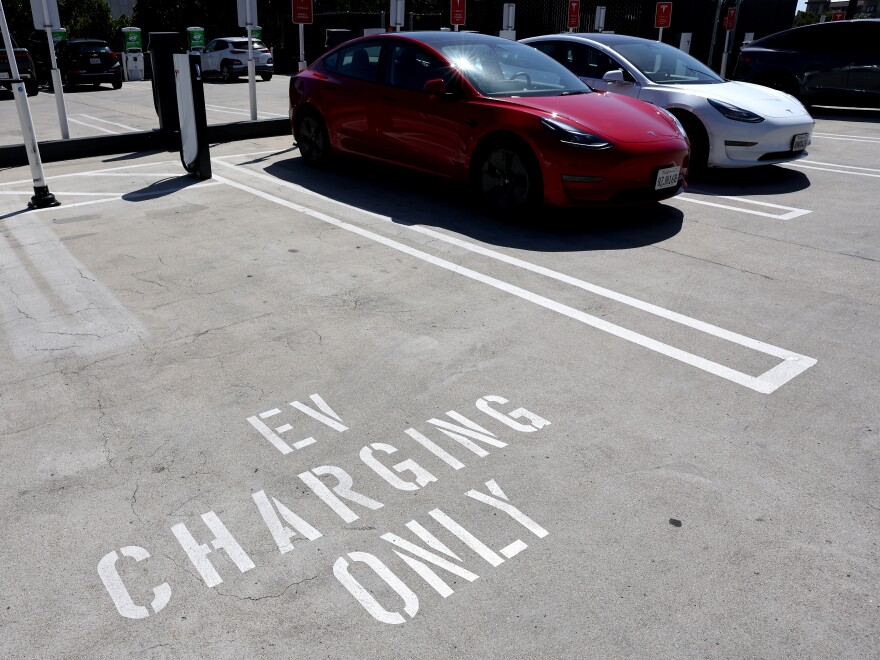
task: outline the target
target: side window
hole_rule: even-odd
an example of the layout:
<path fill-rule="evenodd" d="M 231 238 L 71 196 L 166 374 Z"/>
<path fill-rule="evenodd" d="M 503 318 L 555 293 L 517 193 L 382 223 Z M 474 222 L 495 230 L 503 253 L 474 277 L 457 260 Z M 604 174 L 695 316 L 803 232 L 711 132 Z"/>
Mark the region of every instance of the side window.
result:
<path fill-rule="evenodd" d="M 618 63 L 600 51 L 584 44 L 566 43 L 560 50 L 561 62 L 576 75 L 600 80 L 606 72 L 623 68 Z"/>
<path fill-rule="evenodd" d="M 361 42 L 342 49 L 338 52 L 337 67 L 337 72 L 341 74 L 359 79 L 373 82 L 377 80 L 378 65 L 381 48 L 381 44 L 375 43 L 365 43 Z"/>
<path fill-rule="evenodd" d="M 549 41 L 543 41 L 535 43 L 528 44 L 543 53 L 555 59 L 559 59 L 556 56 L 557 42 Z"/>
<path fill-rule="evenodd" d="M 411 44 L 394 44 L 389 47 L 388 68 L 386 78 L 388 84 L 398 87 L 414 90 L 423 90 L 426 83 L 430 80 L 440 78 L 449 81 L 449 74 L 448 67 L 445 67 L 425 50 Z"/>
<path fill-rule="evenodd" d="M 212 40 L 212 41 L 208 43 L 206 47 L 204 52 L 209 53 L 214 51 L 216 41 Z"/>

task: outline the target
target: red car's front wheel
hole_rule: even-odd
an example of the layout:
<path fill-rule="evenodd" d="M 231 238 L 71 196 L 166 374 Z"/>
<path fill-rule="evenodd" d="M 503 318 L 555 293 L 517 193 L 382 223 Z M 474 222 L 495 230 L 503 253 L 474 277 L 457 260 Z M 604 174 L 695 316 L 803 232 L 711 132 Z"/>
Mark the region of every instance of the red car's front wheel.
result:
<path fill-rule="evenodd" d="M 315 112 L 306 112 L 299 118 L 295 127 L 295 136 L 301 157 L 306 164 L 314 166 L 325 165 L 330 159 L 332 154 L 329 137 L 324 120 Z"/>

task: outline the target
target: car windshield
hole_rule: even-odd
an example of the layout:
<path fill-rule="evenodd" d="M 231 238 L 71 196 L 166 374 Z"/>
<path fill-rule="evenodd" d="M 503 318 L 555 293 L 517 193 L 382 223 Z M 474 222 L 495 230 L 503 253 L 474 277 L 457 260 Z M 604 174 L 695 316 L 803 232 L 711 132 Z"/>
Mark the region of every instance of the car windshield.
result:
<path fill-rule="evenodd" d="M 652 82 L 663 84 L 711 84 L 724 82 L 724 80 L 702 63 L 688 54 L 674 47 L 658 42 L 640 42 L 616 44 L 614 48 Z"/>
<path fill-rule="evenodd" d="M 548 56 L 528 46 L 513 42 L 502 44 L 473 43 L 467 44 L 458 43 L 441 46 L 440 50 L 450 62 L 481 94 L 491 97 L 538 96 L 551 96 L 591 92 L 590 88 L 564 67 Z"/>
<path fill-rule="evenodd" d="M 248 43 L 246 39 L 238 41 L 233 41 L 229 42 L 231 47 L 235 49 L 241 49 L 246 50 L 248 47 Z M 253 40 L 253 49 L 262 49 L 266 48 L 261 41 L 257 40 Z"/>
<path fill-rule="evenodd" d="M 70 49 L 74 51 L 84 51 L 100 53 L 110 53 L 110 48 L 105 42 L 87 42 L 83 43 L 70 44 Z"/>

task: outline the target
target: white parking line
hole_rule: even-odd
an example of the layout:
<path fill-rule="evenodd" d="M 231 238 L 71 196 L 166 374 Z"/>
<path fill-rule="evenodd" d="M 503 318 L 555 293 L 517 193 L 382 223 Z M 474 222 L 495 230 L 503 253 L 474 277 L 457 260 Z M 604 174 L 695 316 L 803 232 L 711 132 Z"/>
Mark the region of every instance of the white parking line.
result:
<path fill-rule="evenodd" d="M 409 228 L 467 249 L 558 280 L 618 301 L 783 360 L 779 365 L 756 377 L 747 374 L 663 343 L 517 286 L 432 255 L 326 214 L 226 178 L 214 175 L 216 180 L 281 206 L 291 209 L 458 274 L 488 285 L 583 323 L 761 393 L 769 394 L 816 363 L 815 359 L 786 350 L 697 320 L 521 260 L 423 228 Z M 275 178 L 247 170 L 228 163 L 220 163 L 277 185 L 282 182 Z"/>
<path fill-rule="evenodd" d="M 713 198 L 730 200 L 740 203 L 751 204 L 788 211 L 787 213 L 777 214 L 717 203 L 695 198 L 694 196 L 687 194 L 681 194 L 672 199 L 680 200 L 713 207 L 725 209 L 747 214 L 772 218 L 780 220 L 788 220 L 802 216 L 811 213 L 812 211 L 738 197 L 732 196 L 713 196 Z"/>
<path fill-rule="evenodd" d="M 834 140 L 855 141 L 869 142 L 876 143 L 880 143 L 880 137 L 843 135 L 824 133 L 818 133 L 814 132 L 811 136 Z"/>
<path fill-rule="evenodd" d="M 119 134 L 119 132 L 82 121 L 69 116 L 68 119 L 71 122 L 110 134 Z"/>
<path fill-rule="evenodd" d="M 814 161 L 805 160 L 796 162 L 787 163 L 785 165 L 806 169 L 831 172 L 856 176 L 862 176 L 874 178 L 880 178 L 880 169 L 860 167 Z M 817 165 L 823 165 L 828 167 L 817 167 Z M 853 170 L 861 170 L 859 171 L 851 171 Z"/>
<path fill-rule="evenodd" d="M 210 112 L 239 115 L 250 117 L 249 111 L 221 106 L 211 106 L 206 104 L 206 110 Z M 264 119 L 272 117 L 286 117 L 287 115 L 262 111 L 258 113 L 258 117 Z"/>
<path fill-rule="evenodd" d="M 57 195 L 74 196 L 99 196 L 103 197 L 108 195 L 113 196 L 120 196 L 126 193 L 115 193 L 117 192 L 110 193 L 76 192 L 64 191 L 66 192 L 53 191 L 53 194 Z M 34 191 L 0 191 L 0 195 L 23 195 L 32 196 Z"/>
<path fill-rule="evenodd" d="M 248 111 L 238 108 L 228 106 L 224 106 L 215 104 L 206 104 L 206 108 L 210 108 L 243 112 L 247 113 Z M 279 117 L 286 117 L 289 115 L 285 114 L 276 113 L 265 111 L 261 111 L 260 114 Z"/>
<path fill-rule="evenodd" d="M 89 115 L 85 114 L 79 114 L 78 116 L 93 120 L 94 121 L 100 122 L 108 124 L 122 128 L 128 131 L 134 132 L 140 130 L 120 123 L 114 122 Z"/>

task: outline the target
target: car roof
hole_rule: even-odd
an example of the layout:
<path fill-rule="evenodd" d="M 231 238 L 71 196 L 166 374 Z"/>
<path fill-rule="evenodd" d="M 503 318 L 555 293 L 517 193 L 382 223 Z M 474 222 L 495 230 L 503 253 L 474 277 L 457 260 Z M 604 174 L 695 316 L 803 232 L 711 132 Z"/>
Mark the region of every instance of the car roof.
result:
<path fill-rule="evenodd" d="M 768 39 L 777 37 L 779 35 L 793 33 L 799 31 L 811 31 L 831 29 L 826 26 L 838 26 L 857 23 L 877 24 L 880 29 L 880 19 L 853 19 L 855 20 L 835 21 L 830 21 L 823 23 L 816 23 L 804 25 L 780 31 L 772 34 L 766 35 L 745 45 L 744 48 L 748 48 L 755 47 L 759 48 L 763 46 L 763 42 Z M 833 29 L 840 29 L 839 27 Z"/>
<path fill-rule="evenodd" d="M 545 35 L 541 38 L 563 38 L 588 39 L 595 42 L 612 47 L 620 44 L 644 42 L 649 40 L 638 37 L 627 35 L 612 33 L 566 33 L 551 35 Z"/>
<path fill-rule="evenodd" d="M 414 31 L 410 32 L 402 31 L 401 32 L 383 33 L 357 38 L 357 41 L 375 39 L 392 39 L 403 38 L 421 42 L 435 48 L 453 44 L 478 44 L 482 43 L 491 44 L 512 44 L 516 42 L 500 37 L 473 32 L 433 31 Z M 340 45 L 349 46 L 355 39 Z"/>

